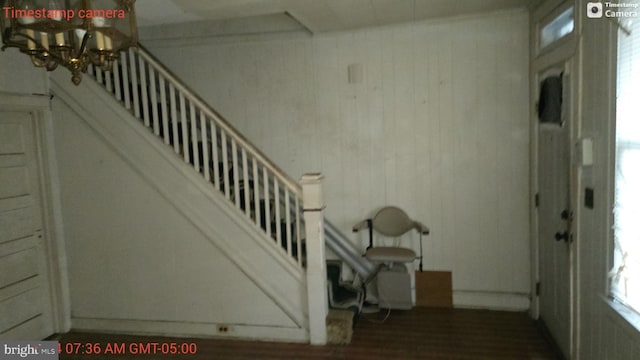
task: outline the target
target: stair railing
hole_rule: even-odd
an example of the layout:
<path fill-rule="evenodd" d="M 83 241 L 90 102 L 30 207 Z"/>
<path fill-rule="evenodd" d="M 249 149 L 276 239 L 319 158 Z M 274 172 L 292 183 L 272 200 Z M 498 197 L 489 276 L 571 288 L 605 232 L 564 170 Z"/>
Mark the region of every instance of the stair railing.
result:
<path fill-rule="evenodd" d="M 274 240 L 273 245 L 282 250 L 300 266 L 304 267 L 304 255 L 302 245 L 303 222 L 302 211 L 302 191 L 300 186 L 268 158 L 176 76 L 140 46 L 123 53 L 110 72 L 91 66 L 87 72 L 137 118 L 188 164 L 216 189 L 259 228 Z"/>

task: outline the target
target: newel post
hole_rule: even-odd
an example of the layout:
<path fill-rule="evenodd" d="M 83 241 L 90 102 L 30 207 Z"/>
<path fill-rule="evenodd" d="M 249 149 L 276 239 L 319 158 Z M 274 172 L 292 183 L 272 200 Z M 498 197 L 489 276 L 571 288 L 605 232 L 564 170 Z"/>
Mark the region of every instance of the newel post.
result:
<path fill-rule="evenodd" d="M 325 345 L 327 341 L 326 322 L 328 311 L 328 303 L 326 271 L 324 227 L 324 202 L 322 196 L 322 174 L 304 174 L 300 182 L 302 186 L 306 242 L 307 284 L 307 290 L 310 343 L 314 345 Z"/>

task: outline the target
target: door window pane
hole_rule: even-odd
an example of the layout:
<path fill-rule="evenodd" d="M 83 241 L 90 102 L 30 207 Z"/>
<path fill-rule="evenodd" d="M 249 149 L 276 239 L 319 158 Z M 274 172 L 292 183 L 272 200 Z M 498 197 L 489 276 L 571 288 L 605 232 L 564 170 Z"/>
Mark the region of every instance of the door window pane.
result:
<path fill-rule="evenodd" d="M 574 14 L 573 7 L 570 7 L 543 27 L 540 33 L 540 48 L 543 48 L 564 37 L 572 32 L 574 28 Z"/>

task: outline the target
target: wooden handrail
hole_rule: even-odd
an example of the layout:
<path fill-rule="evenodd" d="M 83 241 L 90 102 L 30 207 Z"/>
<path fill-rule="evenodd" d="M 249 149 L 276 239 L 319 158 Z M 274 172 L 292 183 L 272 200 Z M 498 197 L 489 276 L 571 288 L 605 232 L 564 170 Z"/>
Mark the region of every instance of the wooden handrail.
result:
<path fill-rule="evenodd" d="M 271 245 L 282 250 L 301 267 L 305 264 L 302 248 L 302 187 L 275 164 L 181 80 L 140 45 L 121 53 L 120 59 L 114 64 L 112 73 L 90 65 L 88 72 L 136 118 L 159 138 L 206 180 L 269 237 L 274 240 Z"/>
<path fill-rule="evenodd" d="M 240 146 L 244 148 L 264 166 L 279 178 L 279 180 L 285 184 L 298 195 L 301 196 L 302 192 L 300 185 L 285 172 L 275 164 L 265 155 L 249 141 L 222 116 L 214 110 L 200 97 L 175 75 L 169 70 L 164 67 L 161 63 L 142 46 L 138 44 L 138 48 L 135 51 L 151 66 L 166 79 L 170 81 L 179 92 L 181 92 L 202 111 L 210 118 L 215 119 L 218 126 L 233 138 Z"/>

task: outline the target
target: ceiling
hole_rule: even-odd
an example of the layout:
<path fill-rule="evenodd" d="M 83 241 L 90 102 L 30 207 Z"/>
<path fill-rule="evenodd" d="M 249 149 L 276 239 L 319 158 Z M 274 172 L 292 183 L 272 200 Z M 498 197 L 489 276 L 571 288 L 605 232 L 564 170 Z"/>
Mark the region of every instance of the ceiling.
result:
<path fill-rule="evenodd" d="M 258 18 L 280 14 L 286 14 L 294 19 L 310 32 L 317 33 L 391 24 L 433 18 L 455 16 L 480 12 L 485 12 L 537 4 L 541 0 L 136 0 L 136 13 L 139 26 L 143 27 L 191 22 L 216 21 L 227 21 L 244 18 Z"/>

